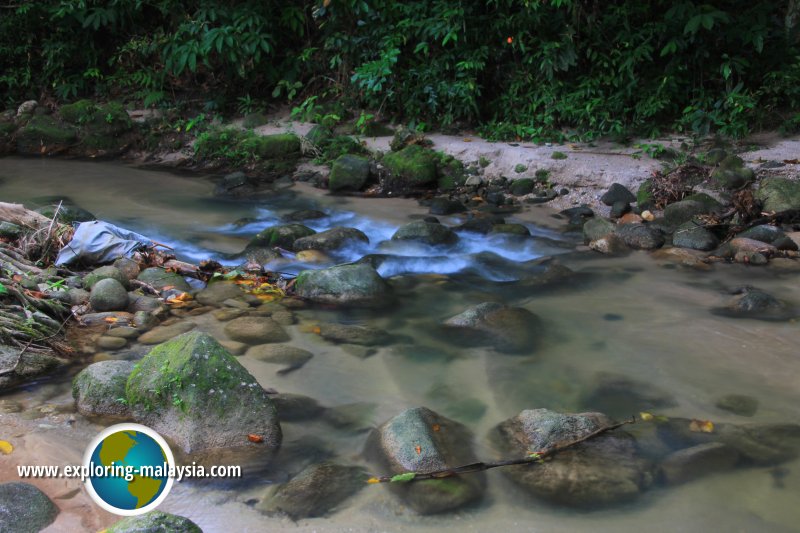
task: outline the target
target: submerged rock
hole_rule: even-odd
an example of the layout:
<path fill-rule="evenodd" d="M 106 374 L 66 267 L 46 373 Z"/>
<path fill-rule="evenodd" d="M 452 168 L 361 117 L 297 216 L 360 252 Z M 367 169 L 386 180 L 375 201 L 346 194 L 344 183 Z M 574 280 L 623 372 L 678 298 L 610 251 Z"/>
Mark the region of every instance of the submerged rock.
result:
<path fill-rule="evenodd" d="M 59 512 L 55 504 L 38 488 L 30 484 L 22 482 L 11 482 L 7 483 L 0 483 L 0 531 L 18 533 L 37 533 L 45 528 L 54 521 Z"/>
<path fill-rule="evenodd" d="M 527 353 L 531 351 L 540 335 L 540 319 L 533 313 L 525 309 L 492 302 L 485 302 L 469 308 L 460 314 L 446 320 L 443 325 L 454 333 L 453 339 L 460 343 L 470 344 L 489 344 L 500 351 L 512 353 Z"/>
<path fill-rule="evenodd" d="M 535 496 L 551 502 L 571 507 L 590 508 L 630 502 L 652 484 L 652 468 L 649 462 L 641 457 L 633 437 L 624 431 L 618 429 L 597 436 L 560 452 L 551 461 L 505 468 L 504 472 L 509 478 Z M 493 436 L 505 456 L 520 457 L 534 451 L 542 451 L 572 442 L 614 422 L 602 413 L 563 414 L 545 409 L 526 410 L 497 426 Z"/>
<path fill-rule="evenodd" d="M 651 383 L 640 382 L 620 374 L 601 372 L 596 377 L 595 383 L 590 390 L 582 399 L 581 403 L 584 408 L 605 413 L 618 417 L 627 417 L 632 413 L 676 406 L 676 401 L 672 394 L 659 388 Z"/>
<path fill-rule="evenodd" d="M 317 270 L 307 270 L 302 272 L 297 276 L 295 286 L 297 296 L 316 302 L 349 305 L 367 306 L 371 307 L 385 305 L 390 303 L 390 287 L 371 265 L 365 264 L 351 264 L 338 266 Z"/>
<path fill-rule="evenodd" d="M 246 355 L 264 362 L 274 364 L 284 365 L 284 367 L 277 372 L 281 375 L 300 368 L 313 357 L 313 352 L 285 344 L 261 344 L 263 345 L 252 346 L 247 350 Z"/>
<path fill-rule="evenodd" d="M 204 333 L 192 332 L 180 336 L 154 348 L 139 362 L 127 382 L 126 393 L 128 404 L 136 420 L 151 427 L 172 441 L 186 453 L 229 447 L 263 447 L 266 453 L 275 451 L 280 445 L 282 436 L 275 409 L 266 392 L 246 369 L 212 337 Z M 260 435 L 264 442 L 256 444 L 248 441 L 248 434 Z"/>
<path fill-rule="evenodd" d="M 291 339 L 282 327 L 270 318 L 264 317 L 240 317 L 230 321 L 225 325 L 224 330 L 231 340 L 253 345 L 260 344 L 285 342 Z"/>
<path fill-rule="evenodd" d="M 392 235 L 392 240 L 411 240 L 421 242 L 430 245 L 438 245 L 442 244 L 446 245 L 453 244 L 458 241 L 458 235 L 449 228 L 441 224 L 437 223 L 428 222 L 420 220 L 409 223 L 402 226 Z"/>
<path fill-rule="evenodd" d="M 718 408 L 742 416 L 751 417 L 757 412 L 759 404 L 758 400 L 751 396 L 740 394 L 730 394 L 718 398 L 714 405 Z"/>
<path fill-rule="evenodd" d="M 712 309 L 713 314 L 734 318 L 747 318 L 771 321 L 779 321 L 788 320 L 796 316 L 795 310 L 786 303 L 764 291 L 750 287 L 743 287 L 722 307 Z"/>
<path fill-rule="evenodd" d="M 284 513 L 294 520 L 323 516 L 333 511 L 346 500 L 366 486 L 367 474 L 362 467 L 341 465 L 327 461 L 307 467 L 288 482 L 273 489 L 269 489 L 267 497 L 255 507 L 265 513 Z"/>
<path fill-rule="evenodd" d="M 241 297 L 244 293 L 234 282 L 228 281 L 218 281 L 210 284 L 198 293 L 195 298 L 201 305 L 207 305 L 222 306 L 223 302 L 229 299 L 233 299 Z"/>
<path fill-rule="evenodd" d="M 48 376 L 57 370 L 67 365 L 67 361 L 58 357 L 52 352 L 47 353 L 39 351 L 28 350 L 24 351 L 17 347 L 0 344 L 0 393 L 4 392 L 25 383 Z"/>
<path fill-rule="evenodd" d="M 710 474 L 733 469 L 739 461 L 740 457 L 738 452 L 730 446 L 716 442 L 711 442 L 690 447 L 674 452 L 666 457 L 660 465 L 661 477 L 666 484 L 673 485 L 684 483 Z"/>
<path fill-rule="evenodd" d="M 281 422 L 293 422 L 312 419 L 322 415 L 325 410 L 315 399 L 307 396 L 297 394 L 285 393 L 272 394 L 270 398 L 277 411 L 278 417 Z"/>
<path fill-rule="evenodd" d="M 110 360 L 93 363 L 81 371 L 73 380 L 72 393 L 78 412 L 87 417 L 100 416 L 126 419 L 130 418 L 131 414 L 126 402 L 126 383 L 135 365 L 132 361 L 116 360 Z"/>
<path fill-rule="evenodd" d="M 108 527 L 104 532 L 108 533 L 203 533 L 200 527 L 187 518 L 155 510 L 144 514 L 136 516 L 127 517 Z"/>
<path fill-rule="evenodd" d="M 366 442 L 365 455 L 383 471 L 393 474 L 412 472 L 426 473 L 472 463 L 478 461 L 472 449 L 472 436 L 465 426 L 444 417 L 424 407 L 407 409 L 372 432 Z M 482 498 L 485 486 L 485 477 L 482 473 L 464 476 L 408 483 L 391 483 L 388 488 L 403 499 L 408 505 L 420 514 L 431 514 L 451 511 Z"/>
<path fill-rule="evenodd" d="M 294 250 L 299 252 L 309 250 L 316 250 L 327 251 L 339 249 L 347 244 L 361 242 L 369 244 L 369 239 L 366 234 L 356 228 L 342 227 L 338 227 L 298 239 L 294 243 Z"/>
<path fill-rule="evenodd" d="M 315 230 L 301 224 L 294 223 L 272 226 L 262 231 L 252 238 L 245 249 L 245 254 L 249 250 L 254 249 L 279 247 L 289 250 L 294 250 L 294 244 L 297 239 L 316 234 Z"/>
<path fill-rule="evenodd" d="M 361 345 L 366 346 L 372 346 L 385 344 L 389 340 L 390 336 L 386 331 L 376 328 L 368 326 L 336 324 L 330 323 L 319 325 L 320 336 L 326 340 L 337 343 L 344 343 Z"/>
<path fill-rule="evenodd" d="M 157 326 L 143 334 L 137 339 L 139 343 L 147 345 L 158 344 L 169 340 L 181 334 L 185 333 L 194 329 L 195 325 L 194 323 L 181 321 L 167 326 Z"/>

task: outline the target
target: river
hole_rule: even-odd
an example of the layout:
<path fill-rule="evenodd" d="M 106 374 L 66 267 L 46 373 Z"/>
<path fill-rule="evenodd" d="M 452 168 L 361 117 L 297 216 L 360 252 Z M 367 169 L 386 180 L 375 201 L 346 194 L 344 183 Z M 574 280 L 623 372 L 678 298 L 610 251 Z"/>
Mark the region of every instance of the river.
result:
<path fill-rule="evenodd" d="M 264 386 L 313 397 L 326 406 L 348 406 L 362 413 L 366 425 L 376 426 L 409 407 L 424 405 L 464 423 L 474 432 L 477 456 L 492 460 L 496 455 L 486 435 L 495 425 L 525 409 L 542 407 L 578 413 L 601 373 L 612 373 L 671 396 L 674 405 L 658 410 L 661 415 L 735 423 L 800 421 L 800 334 L 797 323 L 728 319 L 711 313 L 736 286 L 752 285 L 800 305 L 800 287 L 796 271 L 717 264 L 709 272 L 681 268 L 638 251 L 622 258 L 570 253 L 580 237 L 561 232 L 561 224 L 546 207 L 530 206 L 508 220 L 526 224 L 534 236 L 524 241 L 464 233 L 458 246 L 449 250 L 389 242 L 390 235 L 403 223 L 426 216 L 427 210 L 411 200 L 333 197 L 303 184 L 248 201 L 213 198 L 213 178 L 140 169 L 115 163 L 38 159 L 0 158 L 0 199 L 35 206 L 65 195 L 96 216 L 174 247 L 179 258 L 194 262 L 211 257 L 231 265 L 250 237 L 296 209 L 320 209 L 328 215 L 309 224 L 315 230 L 345 225 L 363 229 L 371 244 L 344 250 L 333 259 L 344 262 L 374 253 L 391 255 L 378 269 L 400 289 L 400 304 L 384 312 L 344 312 L 311 308 L 297 311 L 298 324 L 288 327 L 294 344 L 316 354 L 301 370 L 277 376 L 275 366 L 243 356 L 238 359 Z M 205 531 L 568 531 L 800 531 L 800 460 L 787 463 L 779 484 L 772 468 L 741 468 L 674 487 L 655 487 L 630 504 L 600 511 L 578 512 L 541 503 L 523 493 L 498 471 L 489 472 L 487 495 L 478 506 L 439 516 L 417 516 L 381 486 L 368 486 L 327 517 L 298 521 L 263 515 L 254 506 L 271 484 L 285 479 L 286 471 L 225 485 L 178 483 L 160 509 L 192 518 Z M 15 480 L 14 464 L 78 464 L 88 442 L 101 428 L 74 412 L 68 376 L 29 387 L 0 398 L 10 435 L 18 443 L 13 455 L 0 457 L 0 481 Z M 502 301 L 531 310 L 543 320 L 544 332 L 535 352 L 527 356 L 507 356 L 476 347 L 458 347 L 433 326 L 469 306 L 486 300 Z M 358 358 L 308 332 L 314 323 L 334 320 L 373 325 L 410 340 L 381 347 L 371 358 Z M 337 431 L 319 422 L 283 423 L 284 448 L 311 449 L 320 442 L 335 459 L 358 463 L 367 433 Z M 112 516 L 93 507 L 76 482 L 57 480 L 39 483 L 63 511 L 48 531 L 97 530 L 115 521 Z M 536 260 L 549 255 L 580 274 L 581 281 L 550 290 L 513 293 L 506 284 L 537 272 Z M 717 398 L 734 392 L 757 398 L 760 407 L 753 417 L 742 417 L 715 407 Z M 222 325 L 208 315 L 196 319 L 197 326 L 223 339 Z M 309 266 L 286 260 L 279 269 L 291 274 Z M 441 217 L 444 223 L 455 225 L 457 218 Z"/>

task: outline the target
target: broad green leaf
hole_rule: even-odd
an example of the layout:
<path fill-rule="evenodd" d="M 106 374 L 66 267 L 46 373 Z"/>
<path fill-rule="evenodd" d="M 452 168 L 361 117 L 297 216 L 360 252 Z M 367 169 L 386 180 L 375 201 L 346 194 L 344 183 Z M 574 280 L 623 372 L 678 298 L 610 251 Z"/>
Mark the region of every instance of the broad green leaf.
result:
<path fill-rule="evenodd" d="M 416 477 L 416 473 L 412 472 L 400 474 L 393 476 L 390 480 L 390 482 L 410 482 Z"/>

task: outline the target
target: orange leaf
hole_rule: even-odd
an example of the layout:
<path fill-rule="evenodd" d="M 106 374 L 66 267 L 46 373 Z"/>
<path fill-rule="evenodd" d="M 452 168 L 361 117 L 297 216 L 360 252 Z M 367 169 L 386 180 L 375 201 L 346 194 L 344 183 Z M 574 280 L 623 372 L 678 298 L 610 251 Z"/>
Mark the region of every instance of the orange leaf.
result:
<path fill-rule="evenodd" d="M 367 483 L 371 484 L 375 484 L 380 483 L 380 479 L 376 477 L 372 477 L 367 480 Z"/>
<path fill-rule="evenodd" d="M 433 431 L 436 432 L 440 431 L 440 425 L 438 424 L 434 424 L 432 427 Z"/>
<path fill-rule="evenodd" d="M 248 439 L 250 442 L 257 443 L 262 443 L 264 439 L 263 438 L 262 436 L 255 434 L 248 434 Z"/>
<path fill-rule="evenodd" d="M 168 285 L 161 288 L 163 289 L 160 290 L 165 291 L 170 290 L 175 288 L 176 287 L 172 285 Z"/>
<path fill-rule="evenodd" d="M 321 329 L 319 326 L 315 326 L 311 328 L 311 332 L 319 335 L 320 333 L 321 335 Z"/>
<path fill-rule="evenodd" d="M 693 432 L 712 433 L 714 430 L 714 425 L 712 421 L 704 420 L 692 419 L 689 425 L 689 430 Z"/>
<path fill-rule="evenodd" d="M 116 323 L 119 319 L 116 317 L 105 317 L 104 320 L 105 322 L 110 323 Z"/>
<path fill-rule="evenodd" d="M 418 455 L 421 454 L 421 446 L 417 445 L 415 448 L 415 450 Z"/>

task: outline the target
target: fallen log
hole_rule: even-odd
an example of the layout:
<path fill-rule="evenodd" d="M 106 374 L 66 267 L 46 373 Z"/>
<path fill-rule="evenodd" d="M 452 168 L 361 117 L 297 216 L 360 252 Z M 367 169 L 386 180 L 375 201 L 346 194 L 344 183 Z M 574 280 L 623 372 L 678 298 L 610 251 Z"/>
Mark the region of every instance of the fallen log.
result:
<path fill-rule="evenodd" d="M 10 203 L 0 202 L 0 221 L 4 221 L 35 230 L 37 230 L 48 227 L 51 223 L 50 219 L 34 211 L 26 209 L 23 205 Z"/>

